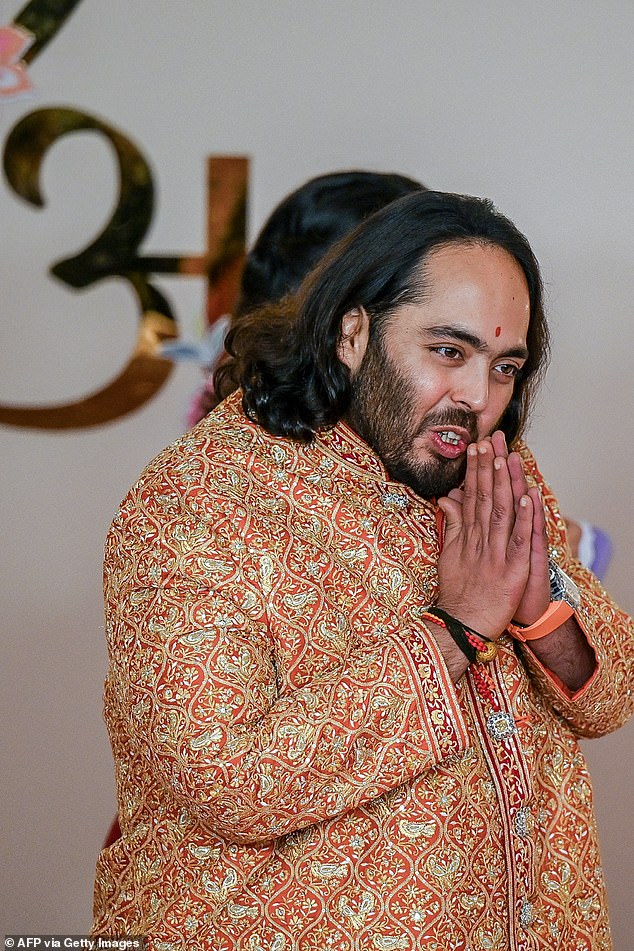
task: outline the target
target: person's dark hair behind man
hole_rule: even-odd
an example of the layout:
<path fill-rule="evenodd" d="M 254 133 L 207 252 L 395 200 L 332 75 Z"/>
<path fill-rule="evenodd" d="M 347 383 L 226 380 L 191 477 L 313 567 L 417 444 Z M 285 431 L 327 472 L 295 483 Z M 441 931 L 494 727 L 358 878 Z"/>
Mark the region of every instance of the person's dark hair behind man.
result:
<path fill-rule="evenodd" d="M 297 289 L 307 274 L 336 242 L 349 233 L 362 221 L 387 204 L 407 194 L 425 189 L 420 183 L 403 175 L 354 170 L 323 175 L 312 179 L 291 193 L 274 209 L 261 230 L 247 258 L 242 276 L 240 296 L 235 315 L 245 314 L 266 303 L 278 300 Z"/>
<path fill-rule="evenodd" d="M 425 186 L 415 180 L 399 174 L 356 170 L 321 175 L 310 180 L 291 193 L 277 205 L 265 223 L 247 256 L 241 280 L 240 297 L 231 321 L 231 329 L 238 327 L 248 314 L 267 303 L 275 302 L 296 291 L 307 275 L 332 247 L 368 217 L 388 204 L 410 193 L 425 190 Z M 215 373 L 213 390 L 209 391 L 202 408 L 206 413 L 239 386 L 235 367 L 232 360 L 225 355 Z"/>

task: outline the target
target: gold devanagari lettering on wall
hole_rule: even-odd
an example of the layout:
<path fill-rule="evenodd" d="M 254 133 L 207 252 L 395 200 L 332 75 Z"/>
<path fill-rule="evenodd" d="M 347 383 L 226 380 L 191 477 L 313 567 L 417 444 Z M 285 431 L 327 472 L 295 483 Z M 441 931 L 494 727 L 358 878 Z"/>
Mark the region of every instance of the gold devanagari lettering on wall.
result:
<path fill-rule="evenodd" d="M 27 406 L 0 404 L 0 423 L 11 426 L 52 430 L 66 430 L 99 425 L 119 418 L 142 406 L 159 391 L 168 378 L 174 364 L 160 352 L 163 341 L 178 337 L 178 322 L 169 301 L 150 278 L 159 274 L 205 277 L 207 285 L 207 324 L 232 309 L 236 301 L 245 253 L 248 180 L 248 159 L 240 156 L 211 156 L 208 160 L 208 220 L 206 253 L 200 254 L 141 254 L 141 246 L 152 221 L 155 187 L 148 160 L 128 136 L 103 119 L 66 107 L 37 109 L 20 120 L 8 135 L 3 156 L 5 179 L 16 194 L 37 209 L 45 206 L 40 187 L 40 170 L 46 154 L 61 138 L 86 130 L 107 139 L 115 153 L 118 175 L 118 196 L 112 215 L 103 230 L 76 255 L 54 262 L 50 272 L 69 288 L 81 290 L 110 277 L 127 282 L 137 303 L 138 328 L 133 350 L 124 366 L 105 387 L 69 403 Z M 30 62 L 52 38 L 81 0 L 32 0 L 15 19 L 13 25 L 30 32 L 34 40 L 22 58 Z"/>

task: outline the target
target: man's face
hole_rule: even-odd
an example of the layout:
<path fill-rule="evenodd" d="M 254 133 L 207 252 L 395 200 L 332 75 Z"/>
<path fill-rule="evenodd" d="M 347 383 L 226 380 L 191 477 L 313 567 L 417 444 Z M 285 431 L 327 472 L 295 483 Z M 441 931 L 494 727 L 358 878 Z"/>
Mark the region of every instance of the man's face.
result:
<path fill-rule="evenodd" d="M 344 316 L 339 356 L 352 372 L 352 398 L 348 420 L 382 460 L 392 478 L 406 484 L 423 497 L 439 497 L 461 483 L 464 476 L 467 444 L 493 433 L 511 399 L 516 377 L 527 357 L 526 340 L 530 314 L 529 292 L 523 270 L 511 255 L 497 246 L 454 243 L 434 249 L 425 260 L 425 303 L 405 305 L 388 318 L 379 340 L 368 342 L 368 316 L 362 309 Z"/>

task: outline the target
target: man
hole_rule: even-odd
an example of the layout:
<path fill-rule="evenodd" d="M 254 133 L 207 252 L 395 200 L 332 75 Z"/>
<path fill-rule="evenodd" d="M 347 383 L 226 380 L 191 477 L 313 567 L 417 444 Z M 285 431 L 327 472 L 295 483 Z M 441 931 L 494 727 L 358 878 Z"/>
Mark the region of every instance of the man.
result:
<path fill-rule="evenodd" d="M 166 341 L 162 352 L 173 359 L 197 356 L 205 367 L 207 379 L 194 398 L 188 414 L 188 425 L 193 426 L 239 386 L 235 364 L 223 354 L 226 331 L 255 309 L 297 290 L 303 279 L 334 244 L 372 213 L 406 194 L 426 188 L 421 182 L 398 174 L 359 170 L 351 170 L 324 174 L 311 179 L 285 197 L 274 209 L 264 224 L 246 258 L 241 280 L 240 298 L 234 313 L 215 322 L 204 341 L 197 346 L 179 341 Z M 569 545 L 574 554 L 600 578 L 604 577 L 612 557 L 612 544 L 608 534 L 585 521 L 577 522 L 566 518 Z M 210 371 L 216 367 L 220 358 L 221 362 L 214 375 Z"/>
<path fill-rule="evenodd" d="M 105 576 L 110 666 L 106 687 L 106 713 L 116 761 L 122 838 L 99 857 L 95 901 L 95 932 L 149 934 L 151 947 L 222 949 L 608 949 L 610 941 L 589 782 L 576 737 L 601 735 L 621 725 L 632 711 L 633 624 L 611 603 L 591 575 L 569 556 L 563 519 L 530 454 L 518 441 L 549 349 L 538 266 L 524 237 L 486 201 L 431 192 L 408 195 L 368 219 L 312 274 L 295 299 L 244 320 L 228 339 L 244 388 L 151 463 L 121 506 L 107 541 Z"/>

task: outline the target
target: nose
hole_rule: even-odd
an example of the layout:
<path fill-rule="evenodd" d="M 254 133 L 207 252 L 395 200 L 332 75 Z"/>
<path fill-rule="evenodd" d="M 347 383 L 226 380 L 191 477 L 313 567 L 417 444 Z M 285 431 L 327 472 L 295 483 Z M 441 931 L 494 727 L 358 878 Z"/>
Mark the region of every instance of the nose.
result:
<path fill-rule="evenodd" d="M 451 394 L 453 402 L 476 413 L 482 412 L 487 407 L 489 396 L 489 367 L 476 367 L 471 364 L 464 367 L 454 380 L 454 384 Z"/>

